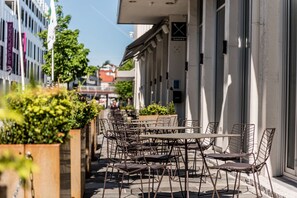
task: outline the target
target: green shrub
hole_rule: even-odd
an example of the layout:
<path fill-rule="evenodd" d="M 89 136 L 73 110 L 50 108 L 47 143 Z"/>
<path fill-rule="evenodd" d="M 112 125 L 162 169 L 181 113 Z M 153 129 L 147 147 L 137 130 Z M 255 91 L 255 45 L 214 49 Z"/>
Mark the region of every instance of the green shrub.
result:
<path fill-rule="evenodd" d="M 68 92 L 64 89 L 53 88 L 49 89 L 35 88 L 37 89 L 31 89 L 21 92 L 16 92 L 10 93 L 7 97 L 7 107 L 23 115 L 24 119 L 23 123 L 19 124 L 14 121 L 6 120 L 4 121 L 4 125 L 1 129 L 0 134 L 0 144 L 41 144 L 62 143 L 68 136 L 68 131 L 72 128 L 74 120 L 73 118 L 74 112 L 74 106 L 70 99 Z"/>
<path fill-rule="evenodd" d="M 176 113 L 175 110 L 174 104 L 175 103 L 171 102 L 166 106 L 163 106 L 159 104 L 155 103 L 153 103 L 139 110 L 139 115 L 171 115 Z"/>

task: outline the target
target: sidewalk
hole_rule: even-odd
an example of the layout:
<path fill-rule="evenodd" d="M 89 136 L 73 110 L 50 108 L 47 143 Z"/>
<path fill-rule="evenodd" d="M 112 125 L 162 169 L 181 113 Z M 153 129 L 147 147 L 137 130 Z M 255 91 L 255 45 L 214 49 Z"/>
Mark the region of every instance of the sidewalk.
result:
<path fill-rule="evenodd" d="M 85 198 L 101 198 L 102 196 L 106 163 L 105 153 L 106 153 L 105 147 L 105 143 L 101 155 L 100 160 L 92 162 L 91 171 L 91 176 L 86 180 L 85 191 Z M 134 181 L 131 179 L 132 184 L 128 185 L 125 184 L 122 193 L 122 197 L 130 197 L 132 198 L 141 197 L 140 186 L 140 181 L 138 177 L 133 177 Z M 107 188 L 105 192 L 105 197 L 112 198 L 118 198 L 118 183 L 114 179 L 107 182 Z M 241 198 L 247 198 L 256 197 L 255 190 L 254 186 L 248 186 L 245 182 L 241 182 L 240 195 Z M 228 197 L 232 196 L 233 190 L 230 190 L 227 192 L 223 190 L 226 186 L 226 181 L 224 172 L 222 175 L 222 179 L 218 180 L 217 188 L 218 188 L 221 197 Z M 159 192 L 157 197 L 170 197 L 170 191 L 168 179 L 168 176 L 164 176 Z M 199 177 L 195 176 L 190 178 L 190 197 L 198 197 Z M 211 197 L 213 189 L 209 178 L 208 176 L 206 183 L 202 183 L 200 197 Z M 180 188 L 178 181 L 173 181 L 172 184 L 174 196 L 178 198 L 182 196 Z M 229 176 L 229 184 L 231 189 L 233 189 L 234 177 Z M 103 136 L 99 136 L 99 142 L 101 142 Z M 144 191 L 146 192 L 147 187 L 148 186 L 144 185 Z M 202 167 L 201 166 L 201 161 L 198 161 L 198 166 Z M 100 151 L 98 149 L 97 156 L 100 157 L 98 155 Z M 212 170 L 212 173 L 215 174 L 215 170 Z M 144 197 L 148 197 L 147 192 Z M 267 196 L 263 194 L 263 197 L 267 197 Z"/>

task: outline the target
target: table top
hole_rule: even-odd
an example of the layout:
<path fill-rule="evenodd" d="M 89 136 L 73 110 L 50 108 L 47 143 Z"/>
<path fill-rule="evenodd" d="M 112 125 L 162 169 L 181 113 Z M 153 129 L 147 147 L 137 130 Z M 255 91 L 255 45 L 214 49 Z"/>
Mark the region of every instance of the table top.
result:
<path fill-rule="evenodd" d="M 233 137 L 238 137 L 241 135 L 239 134 L 212 134 L 194 133 L 172 133 L 170 134 L 154 134 L 140 135 L 141 138 L 149 138 L 166 139 L 195 139 L 212 138 L 216 138 Z"/>

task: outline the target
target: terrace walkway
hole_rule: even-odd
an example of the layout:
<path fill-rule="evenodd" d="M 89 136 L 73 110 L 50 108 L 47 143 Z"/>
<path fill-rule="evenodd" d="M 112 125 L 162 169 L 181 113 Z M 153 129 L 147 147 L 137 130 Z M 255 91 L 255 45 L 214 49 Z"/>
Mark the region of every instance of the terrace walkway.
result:
<path fill-rule="evenodd" d="M 104 180 L 105 168 L 107 162 L 106 157 L 106 148 L 104 143 L 104 145 L 100 159 L 100 160 L 92 162 L 91 171 L 90 177 L 86 180 L 85 191 L 85 198 L 101 198 L 102 196 Z M 127 185 L 123 188 L 122 197 L 130 197 L 132 198 L 141 197 L 140 186 L 140 181 L 138 177 L 134 177 L 130 182 L 134 179 L 136 180 L 131 185 Z M 247 198 L 256 197 L 255 188 L 246 184 L 245 182 L 241 182 L 240 195 L 241 198 Z M 115 180 L 111 180 L 113 181 L 107 182 L 107 187 L 105 197 L 110 198 L 118 198 L 118 184 Z M 164 176 L 163 182 L 162 183 L 157 197 L 170 197 L 170 192 L 169 187 L 168 176 Z M 190 178 L 190 197 L 198 197 L 199 177 L 195 176 L 195 177 Z M 202 192 L 200 197 L 211 197 L 213 189 L 208 177 L 206 183 L 202 183 Z M 173 181 L 172 183 L 174 195 L 176 198 L 182 197 L 178 181 Z M 222 189 L 226 186 L 225 173 L 222 173 L 222 179 L 218 180 L 217 188 Z M 220 197 L 231 197 L 233 191 L 231 190 L 228 192 L 220 190 Z M 230 188 L 233 189 L 234 177 L 230 176 L 229 177 Z M 99 142 L 101 142 L 101 134 L 98 138 Z M 198 166 L 201 165 L 201 161 L 198 161 Z M 147 190 L 146 185 L 144 185 L 144 190 Z M 262 197 L 268 197 L 264 193 Z M 211 171 L 215 174 L 215 169 Z M 99 149 L 97 155 L 99 158 Z M 193 156 L 189 156 L 193 158 Z M 146 197 L 148 197 L 146 193 Z"/>

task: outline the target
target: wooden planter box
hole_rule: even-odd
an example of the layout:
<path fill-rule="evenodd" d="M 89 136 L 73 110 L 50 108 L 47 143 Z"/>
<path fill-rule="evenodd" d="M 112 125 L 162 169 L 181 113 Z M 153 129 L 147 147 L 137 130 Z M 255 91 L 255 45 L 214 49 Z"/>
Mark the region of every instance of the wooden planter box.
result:
<path fill-rule="evenodd" d="M 171 123 L 175 123 L 173 124 L 178 125 L 178 115 L 176 114 L 172 114 L 174 115 L 141 115 L 139 116 L 139 120 L 156 120 L 160 117 L 170 117 L 171 119 Z"/>
<path fill-rule="evenodd" d="M 71 177 L 71 198 L 78 198 L 83 197 L 83 195 L 84 191 L 81 189 L 84 189 L 85 181 L 86 180 L 82 178 L 83 173 L 82 172 L 84 168 L 85 164 L 83 163 L 82 156 L 82 151 L 81 153 L 83 143 L 82 142 L 82 138 L 81 129 L 74 129 L 70 130 L 69 135 L 71 136 L 70 143 L 70 157 Z"/>
<path fill-rule="evenodd" d="M 15 193 L 19 185 L 19 178 L 16 172 L 8 170 L 2 173 L 0 179 L 0 197 L 5 197 L 3 198 L 9 197 L 13 197 L 14 193 Z M 24 156 L 25 150 L 23 149 L 25 149 L 24 145 L 20 144 L 15 145 L 11 144 L 6 145 L 5 143 L 4 145 L 0 145 L 0 156 L 5 150 L 9 150 L 12 154 Z M 18 193 L 18 197 L 24 197 L 24 189 L 20 187 Z"/>
<path fill-rule="evenodd" d="M 1 178 L 1 182 L 2 186 L 6 186 L 6 196 L 11 198 L 16 191 L 17 187 L 18 189 L 17 197 L 32 197 L 32 191 L 35 195 L 35 197 L 41 197 L 45 198 L 60 197 L 60 144 L 27 144 L 25 145 L 0 145 L 0 150 L 1 152 L 7 149 L 16 154 L 25 155 L 30 153 L 35 164 L 39 167 L 39 171 L 32 174 L 32 176 L 28 183 L 28 187 L 24 189 L 22 187 L 18 187 L 19 182 L 19 177 L 15 174 L 11 174 L 11 172 L 6 173 L 5 172 Z"/>
<path fill-rule="evenodd" d="M 157 119 L 159 115 L 139 115 L 139 120 L 157 120 Z"/>

